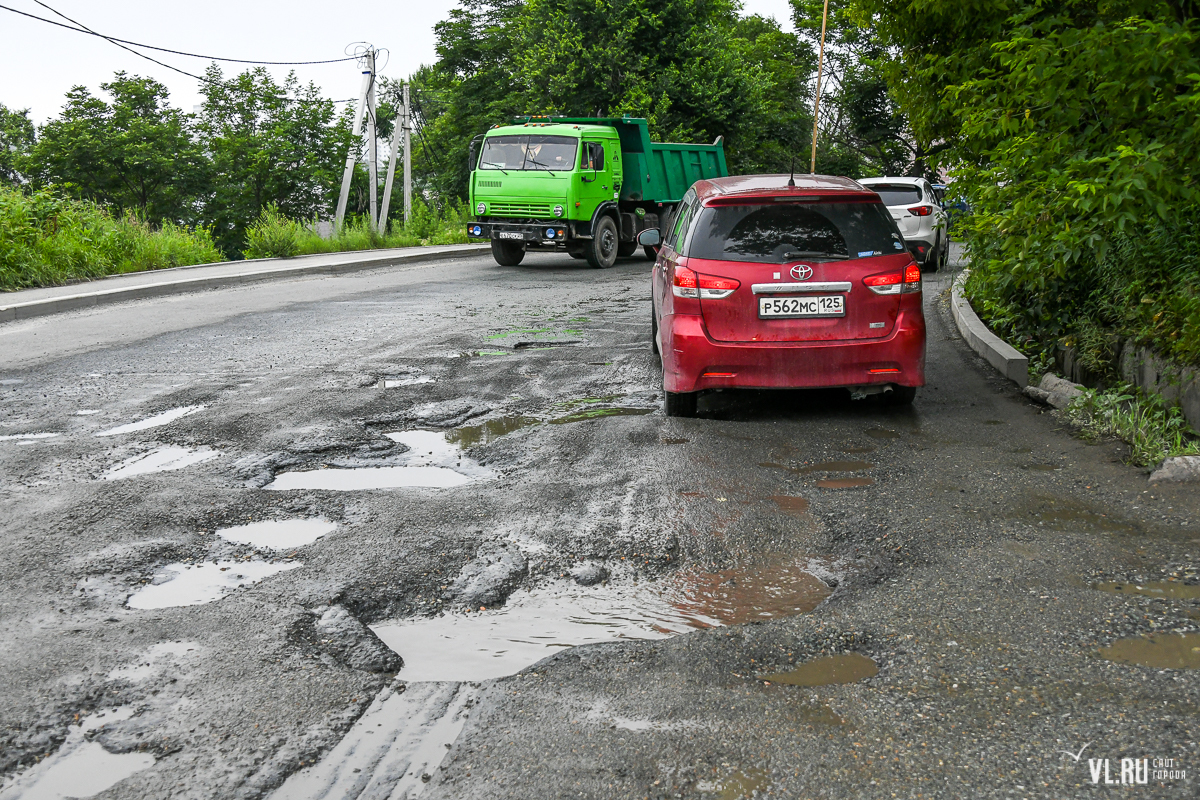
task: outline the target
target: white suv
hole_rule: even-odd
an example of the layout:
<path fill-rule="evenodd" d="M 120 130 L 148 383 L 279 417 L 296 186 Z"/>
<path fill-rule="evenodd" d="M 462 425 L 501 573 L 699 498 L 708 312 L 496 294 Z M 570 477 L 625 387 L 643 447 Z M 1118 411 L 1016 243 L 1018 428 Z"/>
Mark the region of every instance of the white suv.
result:
<path fill-rule="evenodd" d="M 926 272 L 935 272 L 947 262 L 949 248 L 949 236 L 947 230 L 947 215 L 929 182 L 920 178 L 899 177 L 861 178 L 859 183 L 879 195 L 899 228 L 913 256 Z"/>

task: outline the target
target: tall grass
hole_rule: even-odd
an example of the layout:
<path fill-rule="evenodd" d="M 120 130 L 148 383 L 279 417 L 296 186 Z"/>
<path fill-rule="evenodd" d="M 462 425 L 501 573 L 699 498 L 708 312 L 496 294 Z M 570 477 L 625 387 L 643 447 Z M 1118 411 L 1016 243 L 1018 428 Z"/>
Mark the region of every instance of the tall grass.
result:
<path fill-rule="evenodd" d="M 168 223 L 157 229 L 135 217 L 118 218 L 94 203 L 63 198 L 48 188 L 27 195 L 15 188 L 0 186 L 0 290 L 8 291 L 41 286 L 57 285 L 119 273 L 225 261 L 206 229 L 192 229 Z"/>
<path fill-rule="evenodd" d="M 469 216 L 463 205 L 449 205 L 441 214 L 430 208 L 418 198 L 414 198 L 412 216 L 403 223 L 390 223 L 386 232 L 377 232 L 371 228 L 365 218 L 350 219 L 329 238 L 323 238 L 311 227 L 286 217 L 274 206 L 265 207 L 256 222 L 247 230 L 247 246 L 243 253 L 246 258 L 290 257 L 300 255 L 431 245 L 467 243 L 466 226 Z"/>
<path fill-rule="evenodd" d="M 1154 465 L 1169 457 L 1200 454 L 1200 443 L 1178 407 L 1168 406 L 1159 396 L 1142 394 L 1132 387 L 1127 385 L 1105 392 L 1086 390 L 1067 407 L 1066 416 L 1073 423 L 1079 426 L 1085 438 L 1117 437 L 1130 444 L 1130 462 L 1140 466 Z"/>

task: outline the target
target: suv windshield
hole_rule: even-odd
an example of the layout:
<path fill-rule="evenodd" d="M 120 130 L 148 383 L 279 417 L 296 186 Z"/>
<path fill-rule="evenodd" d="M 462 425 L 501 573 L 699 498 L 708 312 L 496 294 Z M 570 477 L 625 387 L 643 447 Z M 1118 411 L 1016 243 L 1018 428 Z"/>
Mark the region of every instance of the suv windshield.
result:
<path fill-rule="evenodd" d="M 911 205 L 921 202 L 921 193 L 918 187 L 905 184 L 863 184 L 866 188 L 879 194 L 884 205 L 888 206 Z"/>
<path fill-rule="evenodd" d="M 569 171 L 573 169 L 578 140 L 572 137 L 543 135 L 501 135 L 485 139 L 478 168 L 486 170 L 534 170 Z"/>
<path fill-rule="evenodd" d="M 883 204 L 871 202 L 807 203 L 788 202 L 757 205 L 719 206 L 702 208 L 685 247 L 687 257 L 717 260 L 780 263 L 798 258 L 864 258 L 898 252 L 905 249 L 898 230 Z"/>

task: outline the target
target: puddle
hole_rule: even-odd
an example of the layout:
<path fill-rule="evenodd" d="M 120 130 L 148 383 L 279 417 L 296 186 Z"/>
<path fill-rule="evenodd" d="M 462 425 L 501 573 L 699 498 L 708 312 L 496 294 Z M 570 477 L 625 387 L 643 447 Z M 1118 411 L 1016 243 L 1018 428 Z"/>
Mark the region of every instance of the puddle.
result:
<path fill-rule="evenodd" d="M 164 446 L 124 461 L 112 468 L 101 477 L 105 480 L 117 480 L 144 474 L 182 469 L 217 457 L 220 453 L 206 448 L 192 449 L 175 446 Z"/>
<path fill-rule="evenodd" d="M 1046 526 L 1059 530 L 1069 531 L 1076 530 L 1094 530 L 1113 533 L 1141 533 L 1141 526 L 1136 523 L 1102 513 L 1072 499 L 1055 497 L 1048 495 L 1040 495 L 1033 498 L 1026 507 L 1026 511 L 1016 513 L 1011 517 L 1027 520 L 1031 518 Z"/>
<path fill-rule="evenodd" d="M 760 680 L 781 684 L 810 687 L 826 685 L 852 683 L 878 674 L 878 666 L 872 659 L 857 653 L 846 653 L 833 656 L 820 658 L 807 662 L 788 672 L 759 675 Z"/>
<path fill-rule="evenodd" d="M 873 468 L 874 464 L 863 461 L 835 461 L 816 464 L 795 470 L 799 474 L 810 474 L 818 472 L 848 472 L 859 471 Z"/>
<path fill-rule="evenodd" d="M 621 407 L 603 407 L 599 408 L 591 408 L 575 412 L 563 417 L 551 420 L 549 424 L 566 424 L 604 417 L 645 415 L 653 413 L 654 409 Z"/>
<path fill-rule="evenodd" d="M 97 742 L 85 742 L 85 735 L 110 723 L 126 720 L 133 716 L 133 709 L 129 706 L 97 713 L 84 718 L 79 725 L 69 727 L 66 739 L 57 751 L 5 784 L 0 796 L 4 800 L 58 800 L 62 798 L 85 798 L 92 797 L 114 786 L 132 775 L 153 765 L 156 760 L 153 756 L 143 753 L 112 754 L 107 751 Z"/>
<path fill-rule="evenodd" d="M 418 385 L 432 383 L 435 379 L 430 376 L 412 376 L 403 378 L 389 379 L 385 379 L 380 382 L 380 387 L 386 389 L 396 388 L 414 385 Z"/>
<path fill-rule="evenodd" d="M 61 433 L 49 432 L 35 432 L 31 433 L 7 435 L 0 436 L 0 441 L 28 441 L 58 437 Z"/>
<path fill-rule="evenodd" d="M 260 522 L 216 530 L 217 535 L 229 541 L 261 548 L 284 550 L 305 546 L 336 530 L 338 525 L 322 518 L 308 519 L 276 520 Z"/>
<path fill-rule="evenodd" d="M 1137 584 L 1125 582 L 1111 582 L 1095 584 L 1093 588 L 1103 591 L 1119 594 L 1133 594 L 1151 597 L 1188 600 L 1193 599 L 1200 599 L 1200 585 L 1191 585 L 1168 581 L 1166 582 L 1151 582 L 1143 584 Z"/>
<path fill-rule="evenodd" d="M 448 752 L 448 746 L 455 742 L 478 698 L 479 690 L 463 683 L 408 683 L 398 690 L 388 687 L 378 694 L 368 709 L 333 749 L 316 764 L 291 775 L 270 797 L 274 800 L 342 800 L 350 798 L 414 798 L 422 793 L 430 776 L 434 774 Z"/>
<path fill-rule="evenodd" d="M 511 675 L 561 649 L 583 644 L 624 639 L 658 639 L 694 630 L 802 614 L 812 610 L 832 592 L 829 587 L 807 570 L 805 560 L 771 565 L 742 567 L 713 573 L 694 568 L 681 571 L 660 584 L 610 584 L 606 586 L 581 587 L 572 582 L 556 582 L 547 586 L 515 591 L 501 609 L 472 613 L 454 613 L 428 618 L 412 618 L 370 626 L 380 639 L 405 660 L 399 678 L 410 681 L 444 680 L 477 681 Z"/>
<path fill-rule="evenodd" d="M 83 416 L 87 416 L 96 414 L 100 413 L 100 409 L 82 409 L 76 411 L 74 415 Z"/>
<path fill-rule="evenodd" d="M 900 438 L 900 434 L 898 432 L 887 429 L 877 428 L 871 428 L 864 431 L 866 435 L 872 438 L 881 440 L 888 439 L 896 439 Z"/>
<path fill-rule="evenodd" d="M 873 485 L 875 482 L 873 478 L 867 477 L 859 478 L 829 479 L 817 481 L 817 487 L 824 489 L 838 490 L 863 487 Z"/>
<path fill-rule="evenodd" d="M 482 444 L 486 444 L 510 433 L 532 425 L 538 424 L 539 420 L 531 417 L 521 416 L 506 416 L 476 425 L 457 428 L 445 433 L 445 440 L 466 449 Z"/>
<path fill-rule="evenodd" d="M 806 498 L 793 496 L 780 496 L 771 496 L 771 498 L 781 510 L 791 513 L 797 513 L 807 511 L 809 507 L 809 502 Z"/>
<path fill-rule="evenodd" d="M 1200 634 L 1192 633 L 1183 635 L 1165 634 L 1118 640 L 1108 647 L 1101 648 L 1098 652 L 1101 657 L 1107 660 L 1161 669 L 1193 669 L 1200 668 Z"/>
<path fill-rule="evenodd" d="M 183 641 L 181 642 L 163 642 L 151 646 L 145 655 L 136 664 L 111 670 L 108 674 L 109 680 L 123 680 L 135 683 L 141 681 L 170 667 L 175 666 L 189 653 L 199 651 L 200 645 L 195 641 Z"/>
<path fill-rule="evenodd" d="M 770 786 L 769 772 L 761 769 L 738 770 L 719 781 L 698 781 L 695 787 L 698 792 L 709 795 L 715 795 L 718 800 L 737 800 L 754 797 L 755 793 L 765 794 Z"/>
<path fill-rule="evenodd" d="M 25 383 L 23 379 L 0 379 L 0 386 L 13 386 Z"/>
<path fill-rule="evenodd" d="M 172 409 L 134 423 L 131 423 L 96 433 L 95 435 L 104 437 L 145 430 L 166 425 L 185 416 L 195 413 L 204 409 L 206 405 L 193 405 Z"/>
<path fill-rule="evenodd" d="M 209 562 L 197 564 L 172 563 L 165 566 L 155 577 L 156 582 L 143 587 L 130 596 L 126 604 L 129 608 L 143 610 L 206 604 L 218 600 L 237 589 L 257 583 L 274 574 L 302 567 L 301 562 L 281 563 L 239 560 Z"/>

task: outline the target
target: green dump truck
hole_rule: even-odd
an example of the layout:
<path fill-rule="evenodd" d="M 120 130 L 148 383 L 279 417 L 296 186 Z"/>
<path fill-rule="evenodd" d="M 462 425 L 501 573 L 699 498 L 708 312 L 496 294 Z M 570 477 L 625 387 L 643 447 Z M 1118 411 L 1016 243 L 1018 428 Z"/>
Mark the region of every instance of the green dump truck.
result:
<path fill-rule="evenodd" d="M 596 268 L 610 268 L 618 256 L 630 256 L 638 250 L 637 234 L 646 228 L 656 228 L 696 180 L 728 175 L 721 139 L 710 145 L 651 142 L 644 118 L 525 117 L 492 129 L 471 142 L 470 204 L 477 218 L 467 226 L 472 241 L 489 240 L 495 260 L 502 266 L 517 266 L 529 248 L 562 250 Z"/>

